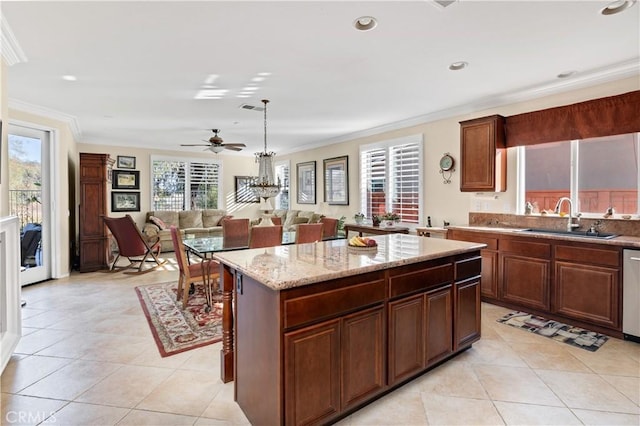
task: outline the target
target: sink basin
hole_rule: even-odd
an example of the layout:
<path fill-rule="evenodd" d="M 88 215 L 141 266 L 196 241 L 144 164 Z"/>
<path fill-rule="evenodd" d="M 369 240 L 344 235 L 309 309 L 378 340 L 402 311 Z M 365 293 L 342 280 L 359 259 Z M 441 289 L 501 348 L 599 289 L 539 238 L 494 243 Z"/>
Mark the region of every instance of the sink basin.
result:
<path fill-rule="evenodd" d="M 533 233 L 537 233 L 550 234 L 564 236 L 579 237 L 601 239 L 609 239 L 617 237 L 619 235 L 610 233 L 598 232 L 594 233 L 586 231 L 576 231 L 558 230 L 546 229 L 530 228 L 526 229 L 520 230 L 520 232 Z"/>

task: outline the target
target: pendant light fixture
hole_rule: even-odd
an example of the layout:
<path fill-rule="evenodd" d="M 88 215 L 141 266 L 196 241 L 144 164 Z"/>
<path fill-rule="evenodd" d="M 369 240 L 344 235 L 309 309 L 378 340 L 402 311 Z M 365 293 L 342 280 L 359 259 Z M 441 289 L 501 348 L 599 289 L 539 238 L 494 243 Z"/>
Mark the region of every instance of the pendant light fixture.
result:
<path fill-rule="evenodd" d="M 267 105 L 270 101 L 263 98 L 262 102 L 264 105 L 264 152 L 255 152 L 256 160 L 259 164 L 258 178 L 251 183 L 249 187 L 257 197 L 262 198 L 266 202 L 268 198 L 277 196 L 281 189 L 280 181 L 275 182 L 274 173 L 274 168 L 273 159 L 276 153 L 267 151 Z"/>

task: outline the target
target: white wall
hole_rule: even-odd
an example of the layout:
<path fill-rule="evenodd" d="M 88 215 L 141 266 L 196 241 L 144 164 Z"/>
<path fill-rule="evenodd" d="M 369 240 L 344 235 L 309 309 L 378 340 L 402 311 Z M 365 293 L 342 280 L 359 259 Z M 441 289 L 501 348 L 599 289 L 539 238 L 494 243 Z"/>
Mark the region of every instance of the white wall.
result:
<path fill-rule="evenodd" d="M 9 204 L 8 179 L 8 154 L 7 131 L 7 125 L 8 111 L 7 102 L 6 65 L 4 59 L 0 56 L 0 120 L 2 120 L 2 131 L 0 141 L 0 218 L 7 216 L 9 212 L 8 202 Z"/>

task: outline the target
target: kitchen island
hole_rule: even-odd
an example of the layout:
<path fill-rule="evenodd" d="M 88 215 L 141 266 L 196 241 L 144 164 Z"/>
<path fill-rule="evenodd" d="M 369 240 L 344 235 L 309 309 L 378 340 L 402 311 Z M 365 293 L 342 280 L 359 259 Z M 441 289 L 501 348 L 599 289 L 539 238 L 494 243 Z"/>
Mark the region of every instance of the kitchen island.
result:
<path fill-rule="evenodd" d="M 352 248 L 343 240 L 217 253 L 213 256 L 221 263 L 224 308 L 223 321 L 222 377 L 224 381 L 235 380 L 235 398 L 252 424 L 324 424 L 336 421 L 467 348 L 480 338 L 480 296 L 481 250 L 485 244 L 425 238 L 400 233 L 374 237 L 378 244 L 376 249 Z"/>

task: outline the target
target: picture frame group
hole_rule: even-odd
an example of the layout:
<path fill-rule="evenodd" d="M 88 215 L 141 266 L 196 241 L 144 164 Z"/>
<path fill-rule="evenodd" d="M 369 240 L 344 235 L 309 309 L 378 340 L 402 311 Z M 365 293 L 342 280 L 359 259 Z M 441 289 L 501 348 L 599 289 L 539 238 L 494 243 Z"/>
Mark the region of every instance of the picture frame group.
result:
<path fill-rule="evenodd" d="M 136 157 L 132 156 L 122 156 L 118 155 L 117 158 L 117 168 L 120 169 L 135 169 L 136 167 Z"/>

